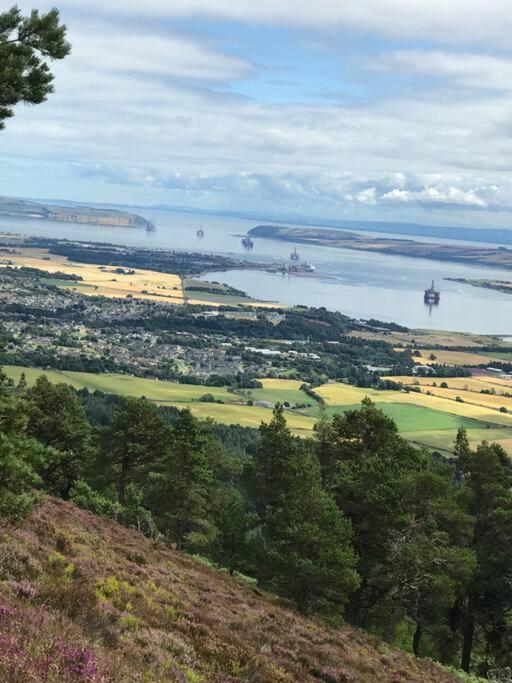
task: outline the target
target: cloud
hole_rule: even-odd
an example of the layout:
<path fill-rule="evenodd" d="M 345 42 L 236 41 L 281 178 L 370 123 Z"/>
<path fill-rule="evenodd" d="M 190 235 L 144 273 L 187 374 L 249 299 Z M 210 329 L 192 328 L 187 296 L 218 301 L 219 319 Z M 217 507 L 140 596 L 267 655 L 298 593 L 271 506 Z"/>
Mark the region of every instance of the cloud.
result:
<path fill-rule="evenodd" d="M 460 86 L 483 90 L 488 89 L 512 91 L 512 59 L 471 53 L 453 53 L 440 51 L 412 50 L 401 50 L 382 55 L 368 62 L 370 67 L 381 72 L 415 75 L 432 76 L 448 80 L 452 86 L 454 82 Z"/>
<path fill-rule="evenodd" d="M 395 206 L 419 207 L 433 209 L 445 209 L 501 211 L 512 209 L 512 183 L 501 188 L 495 185 L 470 188 L 454 185 L 435 178 L 408 177 L 402 174 L 363 177 L 350 173 L 310 173 L 289 172 L 280 174 L 243 172 L 219 175 L 168 173 L 140 168 L 120 168 L 97 165 L 92 167 L 76 164 L 72 166 L 73 172 L 84 178 L 94 178 L 103 182 L 142 187 L 146 186 L 163 189 L 171 193 L 176 201 L 195 200 L 200 202 L 212 193 L 242 202 L 250 199 L 258 203 L 271 201 L 277 205 L 300 203 L 306 205 L 321 202 L 326 206 L 336 207 L 361 205 L 386 209 Z M 398 179 L 402 187 L 394 187 L 394 182 Z"/>
<path fill-rule="evenodd" d="M 375 32 L 389 37 L 418 38 L 447 42 L 476 43 L 492 40 L 508 44 L 512 26 L 509 0 L 393 0 L 317 0 L 313 3 L 294 0 L 182 0 L 110 0 L 109 4 L 101 0 L 62 0 L 59 4 L 65 13 L 80 7 L 113 16 L 127 14 L 137 17 L 159 17 L 164 18 L 205 17 L 263 24 L 292 25 L 311 28 L 344 29 Z"/>
<path fill-rule="evenodd" d="M 512 211 L 511 165 L 512 153 L 512 57 L 504 51 L 499 57 L 479 54 L 478 49 L 393 49 L 375 58 L 349 50 L 345 29 L 377 30 L 385 35 L 426 35 L 435 28 L 439 37 L 477 39 L 476 18 L 480 19 L 481 34 L 505 30 L 512 19 L 512 10 L 504 10 L 498 21 L 486 5 L 472 0 L 451 2 L 320 0 L 312 5 L 289 0 L 261 0 L 257 3 L 242 0 L 136 1 L 63 0 L 59 4 L 68 23 L 74 52 L 69 59 L 54 64 L 56 92 L 43 106 L 18 109 L 2 135 L 3 158 L 22 159 L 30 169 L 32 159 L 61 169 L 54 195 L 63 198 L 66 172 L 74 189 L 81 180 L 91 202 L 97 189 L 137 201 L 146 196 L 193 205 L 211 205 L 278 210 L 282 206 L 302 213 L 349 212 L 403 216 L 432 209 L 468 216 Z M 304 98 L 297 83 L 309 77 L 308 90 L 316 76 L 303 40 L 292 44 L 295 50 L 284 65 L 293 94 L 278 102 L 264 97 L 266 83 L 283 77 L 282 65 L 264 58 L 266 33 L 257 22 L 314 25 L 323 33 L 300 32 L 310 40 L 331 36 L 335 26 L 343 49 L 343 66 L 350 63 L 357 86 L 362 81 L 368 94 L 353 93 L 343 100 Z M 338 55 L 333 47 L 320 74 L 332 91 L 346 89 Z M 255 25 L 235 30 L 219 21 L 194 23 L 173 21 L 177 16 L 232 18 Z M 41 171 L 35 164 L 19 194 L 40 195 Z"/>
<path fill-rule="evenodd" d="M 256 68 L 247 61 L 201 44 L 196 40 L 176 35 L 161 35 L 148 33 L 136 28 L 128 28 L 121 32 L 113 35 L 103 27 L 92 24 L 84 31 L 84 26 L 78 31 L 73 31 L 73 52 L 67 63 L 74 69 L 101 71 L 105 70 L 111 73 L 128 73 L 148 76 L 152 78 L 167 77 L 196 81 L 230 81 L 249 77 Z"/>

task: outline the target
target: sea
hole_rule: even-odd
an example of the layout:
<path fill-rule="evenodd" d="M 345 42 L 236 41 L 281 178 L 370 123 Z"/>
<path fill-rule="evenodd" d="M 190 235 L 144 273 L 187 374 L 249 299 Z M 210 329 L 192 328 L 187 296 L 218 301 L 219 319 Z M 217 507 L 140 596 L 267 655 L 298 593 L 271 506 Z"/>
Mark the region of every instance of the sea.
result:
<path fill-rule="evenodd" d="M 316 267 L 314 275 L 295 275 L 249 270 L 235 270 L 205 273 L 202 278 L 226 283 L 244 291 L 252 297 L 292 305 L 299 304 L 336 310 L 354 318 L 366 320 L 371 318 L 415 328 L 512 336 L 512 295 L 455 282 L 445 278 L 512 280 L 512 271 L 430 260 L 355 251 L 322 246 L 297 244 L 301 261 L 306 260 Z M 137 209 L 135 212 L 155 222 L 157 229 L 154 233 L 138 229 L 104 226 L 87 226 L 33 219 L 14 219 L 0 216 L 0 232 L 13 232 L 28 235 L 111 243 L 119 245 L 173 249 L 220 254 L 276 265 L 289 261 L 294 244 L 262 238 L 254 239 L 254 249 L 248 250 L 242 246 L 242 236 L 261 221 L 194 213 Z M 424 291 L 433 282 L 441 294 L 439 305 L 429 306 L 424 304 Z M 469 242 L 411 237 L 416 240 L 464 244 Z M 202 226 L 205 237 L 198 238 L 196 232 Z M 491 242 L 491 246 L 502 246 Z"/>

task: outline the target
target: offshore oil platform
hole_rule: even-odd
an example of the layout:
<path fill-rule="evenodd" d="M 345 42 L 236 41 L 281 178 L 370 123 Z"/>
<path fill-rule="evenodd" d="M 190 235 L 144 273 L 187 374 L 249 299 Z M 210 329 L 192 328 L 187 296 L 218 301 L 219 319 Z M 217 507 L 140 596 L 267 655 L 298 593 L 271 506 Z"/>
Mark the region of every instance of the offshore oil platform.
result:
<path fill-rule="evenodd" d="M 425 290 L 424 295 L 424 300 L 425 304 L 431 305 L 435 305 L 439 304 L 440 300 L 440 292 L 435 289 L 435 285 L 434 280 L 432 280 L 431 287 Z"/>
<path fill-rule="evenodd" d="M 196 234 L 198 238 L 203 238 L 205 233 L 204 234 L 204 230 L 202 226 L 200 226 L 198 230 L 197 228 Z"/>
<path fill-rule="evenodd" d="M 290 256 L 290 259 L 293 261 L 298 261 L 300 257 L 295 246 L 294 250 Z"/>
<path fill-rule="evenodd" d="M 242 238 L 242 245 L 247 249 L 251 249 L 254 247 L 254 243 L 250 236 L 248 235 L 247 235 Z"/>

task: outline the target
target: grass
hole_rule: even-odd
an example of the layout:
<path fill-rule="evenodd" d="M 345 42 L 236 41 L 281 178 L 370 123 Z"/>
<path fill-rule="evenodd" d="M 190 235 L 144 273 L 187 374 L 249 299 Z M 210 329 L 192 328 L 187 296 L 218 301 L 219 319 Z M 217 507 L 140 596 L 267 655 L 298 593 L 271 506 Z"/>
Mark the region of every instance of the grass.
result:
<path fill-rule="evenodd" d="M 41 374 L 45 374 L 52 383 L 67 383 L 77 389 L 87 388 L 92 391 L 96 390 L 125 396 L 129 395 L 139 397 L 144 396 L 149 399 L 163 404 L 174 402 L 185 403 L 196 400 L 207 393 L 212 395 L 219 400 L 233 401 L 234 396 L 224 387 L 208 387 L 197 385 L 181 384 L 112 373 L 99 374 L 65 371 L 43 370 L 18 366 L 4 366 L 4 370 L 8 376 L 16 382 L 24 371 L 28 385 L 32 385 Z"/>
<path fill-rule="evenodd" d="M 512 394 L 512 385 L 508 379 L 508 385 L 504 384 L 505 380 L 496 379 L 491 376 L 483 375 L 475 375 L 471 377 L 447 378 L 417 377 L 419 376 L 393 376 L 384 378 L 407 385 L 426 387 L 430 391 L 433 387 L 434 383 L 439 387 L 442 382 L 447 383 L 449 388 L 456 389 L 479 392 L 482 390 L 493 390 L 497 392 L 507 392 L 509 389 Z"/>
<path fill-rule="evenodd" d="M 317 402 L 300 389 L 303 383 L 301 381 L 276 379 L 269 378 L 261 380 L 263 387 L 262 389 L 250 389 L 253 400 L 260 401 L 265 401 L 275 403 L 280 402 L 282 403 L 287 402 L 293 405 L 297 403 L 301 404 L 305 403 L 314 404 Z"/>
<path fill-rule="evenodd" d="M 343 384 L 331 383 L 315 389 L 325 399 L 328 415 L 358 407 L 365 396 L 369 396 L 384 413 L 395 420 L 399 430 L 406 438 L 438 449 L 440 440 L 445 444 L 451 442 L 458 427 L 462 426 L 479 434 L 483 434 L 482 438 L 495 439 L 494 431 L 502 427 L 510 427 L 511 431 L 502 430 L 498 435 L 506 448 L 512 452 L 512 414 L 501 414 L 497 408 L 486 404 L 476 405 L 469 402 L 459 403 L 446 396 L 428 396 L 424 394 L 358 388 Z M 161 381 L 116 374 L 99 374 L 26 368 L 19 366 L 4 366 L 4 372 L 17 383 L 23 371 L 28 384 L 32 385 L 41 374 L 45 374 L 52 383 L 67 383 L 78 389 L 84 388 L 122 395 L 143 396 L 161 405 L 170 405 L 180 408 L 188 406 L 196 416 L 203 419 L 210 418 L 224 424 L 236 424 L 256 428 L 271 419 L 271 410 L 258 406 L 248 406 L 237 403 L 241 397 L 228 391 L 226 387 L 209 387 Z M 265 379 L 263 389 L 252 390 L 253 399 L 272 402 L 313 403 L 312 399 L 299 389 L 300 381 Z M 310 436 L 319 412 L 319 405 L 314 405 L 303 413 L 287 411 L 286 416 L 290 429 L 297 435 Z M 208 393 L 224 403 L 199 403 L 198 398 Z M 502 397 L 482 395 L 467 391 L 471 396 L 503 402 Z M 462 390 L 439 390 L 443 393 L 464 394 Z M 487 424 L 493 429 L 487 430 Z M 445 432 L 441 439 L 440 432 Z"/>
<path fill-rule="evenodd" d="M 469 429 L 478 427 L 484 428 L 481 422 L 424 407 L 397 403 L 376 403 L 377 407 L 386 415 L 395 421 L 399 430 L 404 436 L 408 437 L 408 432 L 429 432 L 433 430 L 457 430 L 460 426 Z M 361 404 L 356 404 L 347 406 L 330 406 L 327 410 L 327 414 L 331 415 L 351 409 L 357 409 Z"/>
<path fill-rule="evenodd" d="M 234 403 L 242 397 L 227 391 L 227 387 L 207 387 L 199 385 L 182 384 L 110 373 L 99 374 L 65 371 L 43 370 L 18 366 L 4 366 L 4 372 L 17 383 L 22 373 L 25 373 L 27 383 L 30 387 L 44 373 L 52 383 L 67 383 L 77 389 L 87 388 L 91 391 L 98 390 L 108 393 L 145 397 L 162 405 L 173 405 L 179 408 L 189 406 L 194 414 L 201 418 L 212 418 L 224 424 L 241 424 L 242 426 L 259 427 L 262 421 L 268 422 L 271 418 L 271 410 L 264 407 L 239 405 Z M 316 420 L 312 417 L 287 411 L 287 420 L 290 427 L 297 435 L 310 433 Z M 269 392 L 268 396 L 272 396 L 283 403 L 289 395 L 299 396 L 301 402 L 309 397 L 297 390 L 270 388 L 253 391 Z M 225 401 L 224 404 L 196 402 L 204 394 L 212 394 L 215 399 Z M 266 386 L 273 387 L 272 380 Z M 291 382 L 293 387 L 298 383 Z"/>
<path fill-rule="evenodd" d="M 421 357 L 414 356 L 414 361 L 419 364 L 426 365 L 435 363 L 448 365 L 475 366 L 492 363 L 493 359 L 490 355 L 477 353 L 456 351 L 429 349 L 425 350 L 421 349 Z M 436 356 L 435 360 L 430 360 L 430 355 Z"/>
<path fill-rule="evenodd" d="M 194 415 L 201 418 L 211 418 L 218 422 L 225 424 L 238 424 L 249 427 L 258 428 L 262 421 L 269 422 L 272 417 L 272 410 L 262 407 L 227 404 L 193 403 L 189 407 Z M 294 433 L 300 435 L 311 435 L 316 418 L 288 411 L 287 410 L 286 415 L 287 424 Z M 183 407 L 183 404 L 175 403 L 176 407 Z"/>
<path fill-rule="evenodd" d="M 365 389 L 337 383 L 331 383 L 315 389 L 325 400 L 328 405 L 351 405 L 360 402 L 366 395 L 377 403 L 391 403 L 416 406 L 475 420 L 496 425 L 512 426 L 512 415 L 500 413 L 498 408 L 487 403 L 477 404 L 468 402 L 460 403 L 455 400 L 456 395 L 464 395 L 464 391 L 455 391 L 446 395 L 430 396 L 425 393 L 407 393 L 399 391 L 380 391 L 373 389 Z"/>
<path fill-rule="evenodd" d="M 447 429 L 443 430 L 432 430 L 428 432 L 424 432 L 420 431 L 407 433 L 407 439 L 414 443 L 441 451 L 448 455 L 452 453 L 454 441 L 457 433 L 457 429 Z M 472 428 L 468 429 L 468 437 L 472 448 L 475 448 L 484 440 L 497 443 L 503 446 L 507 452 L 512 452 L 512 429 L 504 427 L 502 428 L 490 427 L 489 429 L 481 428 Z"/>

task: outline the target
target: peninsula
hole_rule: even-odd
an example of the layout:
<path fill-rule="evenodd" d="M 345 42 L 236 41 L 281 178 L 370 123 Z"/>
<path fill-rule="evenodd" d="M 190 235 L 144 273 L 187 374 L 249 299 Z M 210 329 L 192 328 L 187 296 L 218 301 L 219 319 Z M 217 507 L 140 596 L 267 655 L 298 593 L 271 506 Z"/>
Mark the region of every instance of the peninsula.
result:
<path fill-rule="evenodd" d="M 362 251 L 375 252 L 399 256 L 455 262 L 471 265 L 478 265 L 512 269 L 512 250 L 505 247 L 492 247 L 457 244 L 424 243 L 409 239 L 370 237 L 343 230 L 333 229 L 288 227 L 269 225 L 259 225 L 249 231 L 251 237 L 275 239 L 295 243 L 309 244 Z"/>
<path fill-rule="evenodd" d="M 15 218 L 22 218 L 94 225 L 114 226 L 144 229 L 152 231 L 156 228 L 152 222 L 137 214 L 124 211 L 106 208 L 100 209 L 86 206 L 72 205 L 65 206 L 45 204 L 14 198 L 0 197 L 0 216 L 9 216 Z"/>

